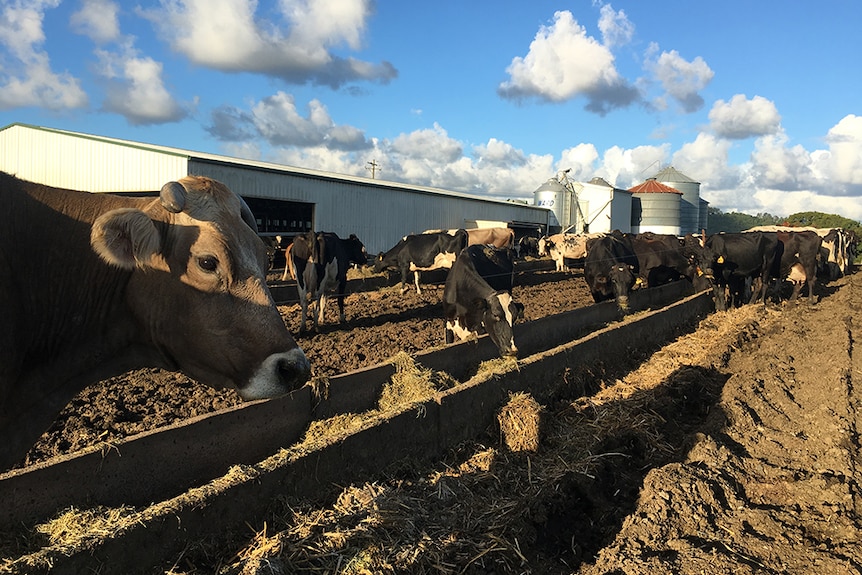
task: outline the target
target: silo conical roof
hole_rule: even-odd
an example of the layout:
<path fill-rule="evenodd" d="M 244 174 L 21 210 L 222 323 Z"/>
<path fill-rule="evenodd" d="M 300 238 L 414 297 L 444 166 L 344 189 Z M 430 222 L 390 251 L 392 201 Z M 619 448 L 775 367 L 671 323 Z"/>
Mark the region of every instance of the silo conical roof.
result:
<path fill-rule="evenodd" d="M 670 186 L 668 186 L 659 182 L 654 178 L 649 178 L 644 182 L 629 189 L 630 192 L 638 194 L 645 193 L 670 193 L 682 195 L 682 192 Z"/>
<path fill-rule="evenodd" d="M 687 183 L 700 184 L 700 183 L 687 176 L 673 167 L 672 166 L 668 166 L 657 173 L 654 177 L 654 179 L 660 182 L 666 182 Z"/>

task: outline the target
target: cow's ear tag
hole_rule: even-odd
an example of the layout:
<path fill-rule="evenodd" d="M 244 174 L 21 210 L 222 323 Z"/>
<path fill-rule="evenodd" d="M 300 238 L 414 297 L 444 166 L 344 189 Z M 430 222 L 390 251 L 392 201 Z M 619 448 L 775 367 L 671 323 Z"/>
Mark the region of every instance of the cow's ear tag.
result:
<path fill-rule="evenodd" d="M 637 277 L 635 281 L 635 285 L 639 285 L 643 284 L 643 280 L 641 277 Z"/>
<path fill-rule="evenodd" d="M 110 211 L 102 215 L 94 222 L 91 232 L 91 245 L 96 253 L 107 263 L 128 270 L 144 266 L 161 248 L 160 236 L 152 220 L 141 210 L 130 208 L 123 208 Z"/>
<path fill-rule="evenodd" d="M 717 263 L 722 264 L 723 264 L 725 260 L 724 260 L 723 256 L 719 256 L 716 261 Z"/>

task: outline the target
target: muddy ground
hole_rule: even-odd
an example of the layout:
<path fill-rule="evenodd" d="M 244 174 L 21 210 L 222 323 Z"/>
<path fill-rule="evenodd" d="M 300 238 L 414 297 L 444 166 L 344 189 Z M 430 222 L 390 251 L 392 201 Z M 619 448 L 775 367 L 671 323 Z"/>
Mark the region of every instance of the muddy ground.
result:
<path fill-rule="evenodd" d="M 142 369 L 89 386 L 66 407 L 52 426 L 29 452 L 23 464 L 28 465 L 104 442 L 109 444 L 121 438 L 242 403 L 233 390 L 214 390 L 180 374 L 157 369 Z M 337 307 L 334 301 L 327 305 L 324 324 L 316 331 L 310 328 L 305 334 L 299 335 L 300 313 L 298 302 L 278 306 L 286 323 L 312 364 L 313 376 L 330 376 L 379 363 L 401 351 L 412 353 L 443 344 L 442 284 L 423 284 L 421 295 L 412 289 L 403 295 L 397 287 L 351 293 L 345 300 L 346 325 L 337 324 Z M 517 275 L 513 296 L 526 305 L 524 322 L 593 304 L 581 271 L 574 268 L 571 272 L 527 272 Z M 281 271 L 275 270 L 268 279 L 275 285 L 280 284 Z M 351 271 L 350 278 L 374 277 Z"/>
<path fill-rule="evenodd" d="M 455 450 L 433 467 L 385 469 L 369 483 L 334 487 L 317 501 L 286 500 L 276 505 L 266 524 L 251 526 L 244 539 L 228 546 L 195 546 L 165 569 L 172 573 L 435 573 L 490 574 L 516 573 L 643 574 L 845 574 L 862 572 L 862 500 L 860 496 L 859 439 L 862 362 L 855 344 L 859 337 L 858 311 L 862 302 L 862 273 L 820 288 L 822 299 L 816 306 L 748 306 L 707 317 L 691 332 L 645 357 L 613 358 L 578 375 L 595 393 L 538 405 L 541 422 L 537 449 L 513 450 L 499 427 Z"/>
<path fill-rule="evenodd" d="M 250 524 L 246 533 L 226 541 L 194 543 L 179 557 L 166 558 L 162 572 L 176 574 L 237 573 L 421 573 L 506 574 L 510 573 L 651 574 L 862 573 L 862 476 L 859 469 L 862 360 L 858 351 L 862 274 L 858 273 L 818 288 L 821 298 L 817 306 L 755 305 L 713 314 L 674 341 L 645 356 L 609 359 L 601 365 L 572 367 L 570 388 L 589 392 L 581 397 L 559 397 L 538 407 L 541 423 L 535 449 L 513 449 L 500 426 L 457 448 L 434 466 L 413 467 L 408 463 L 385 470 L 368 483 L 334 486 L 314 501 L 289 499 L 276 502 L 265 523 Z M 326 337 L 343 329 L 299 339 L 319 369 L 346 370 L 381 359 L 373 354 L 392 337 L 399 347 L 438 345 L 441 329 L 435 291 L 402 299 L 396 289 L 367 296 L 352 295 L 347 314 L 357 332 L 331 343 Z M 529 317 L 538 317 L 539 301 L 557 300 L 561 310 L 578 299 L 565 290 L 586 290 L 577 272 L 572 277 L 521 288 Z M 362 300 L 380 307 L 382 319 L 356 318 Z M 209 392 L 199 408 L 205 410 L 236 399 Z M 149 373 L 163 387 L 189 387 L 176 376 Z M 105 418 L 113 423 L 102 435 L 128 428 L 122 417 Z M 131 412 L 129 392 L 110 403 Z M 172 412 L 192 402 L 179 400 L 176 406 L 148 410 Z M 525 290 L 550 289 L 534 299 Z M 324 367 L 323 357 L 336 358 L 335 367 Z M 363 332 L 383 328 L 389 338 Z M 405 323 L 394 321 L 402 315 L 413 317 Z M 194 384 L 191 396 L 203 393 Z M 149 382 L 142 393 L 153 394 Z"/>

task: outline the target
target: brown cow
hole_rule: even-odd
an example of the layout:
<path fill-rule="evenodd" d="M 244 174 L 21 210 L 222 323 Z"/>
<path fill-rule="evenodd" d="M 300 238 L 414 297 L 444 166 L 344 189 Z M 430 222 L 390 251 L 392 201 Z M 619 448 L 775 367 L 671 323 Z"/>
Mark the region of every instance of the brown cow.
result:
<path fill-rule="evenodd" d="M 304 385 L 310 374 L 309 362 L 288 331 L 266 286 L 267 253 L 246 203 L 222 184 L 204 177 L 187 177 L 164 186 L 159 197 L 136 198 L 65 190 L 28 182 L 0 172 L 0 307 L 3 311 L 0 334 L 0 470 L 18 463 L 59 412 L 84 386 L 137 368 L 156 367 L 178 371 L 213 387 L 234 387 L 245 400 L 276 397 Z"/>
<path fill-rule="evenodd" d="M 505 248 L 514 249 L 514 230 L 510 228 L 495 227 L 497 228 L 481 228 L 467 229 L 468 237 L 468 245 L 490 245 L 499 248 Z"/>
<path fill-rule="evenodd" d="M 607 234 L 601 233 L 573 234 L 562 233 L 541 238 L 539 241 L 539 256 L 549 255 L 555 262 L 556 266 L 556 271 L 562 271 L 566 268 L 565 259 L 583 260 L 587 255 L 587 246 L 588 240 L 605 236 Z"/>

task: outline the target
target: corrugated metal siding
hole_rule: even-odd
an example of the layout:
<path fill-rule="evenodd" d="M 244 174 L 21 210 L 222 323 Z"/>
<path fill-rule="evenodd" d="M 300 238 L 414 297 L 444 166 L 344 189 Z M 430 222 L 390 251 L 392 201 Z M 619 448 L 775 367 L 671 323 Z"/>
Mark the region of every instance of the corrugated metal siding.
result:
<path fill-rule="evenodd" d="M 158 191 L 165 182 L 177 179 L 187 174 L 188 166 L 187 157 L 156 152 L 137 147 L 120 145 L 82 136 L 76 136 L 24 126 L 13 125 L 0 132 L 0 169 L 25 179 L 59 187 L 96 192 L 117 191 Z"/>
<path fill-rule="evenodd" d="M 13 125 L 0 130 L 0 169 L 30 180 L 54 186 L 98 192 L 113 191 L 156 191 L 166 182 L 188 175 L 205 175 L 223 182 L 233 190 L 244 196 L 311 203 L 315 205 L 314 230 L 334 231 L 344 237 L 354 232 L 372 253 L 388 249 L 404 235 L 431 229 L 464 228 L 468 220 L 488 220 L 530 222 L 547 226 L 550 211 L 536 206 L 489 200 L 446 191 L 355 177 L 334 175 L 273 164 L 238 159 L 32 126 Z"/>
<path fill-rule="evenodd" d="M 432 229 L 446 229 L 464 227 L 467 220 L 491 220 L 533 222 L 546 226 L 548 211 L 532 206 L 468 198 L 410 189 L 402 186 L 394 187 L 381 182 L 362 182 L 332 178 L 322 178 L 284 172 L 271 171 L 207 161 L 197 161 L 192 157 L 189 167 L 190 173 L 207 176 L 221 181 L 238 193 L 245 196 L 296 201 L 315 204 L 314 230 L 335 232 L 343 238 L 352 233 L 357 235 L 371 254 L 389 249 L 405 235 Z"/>

